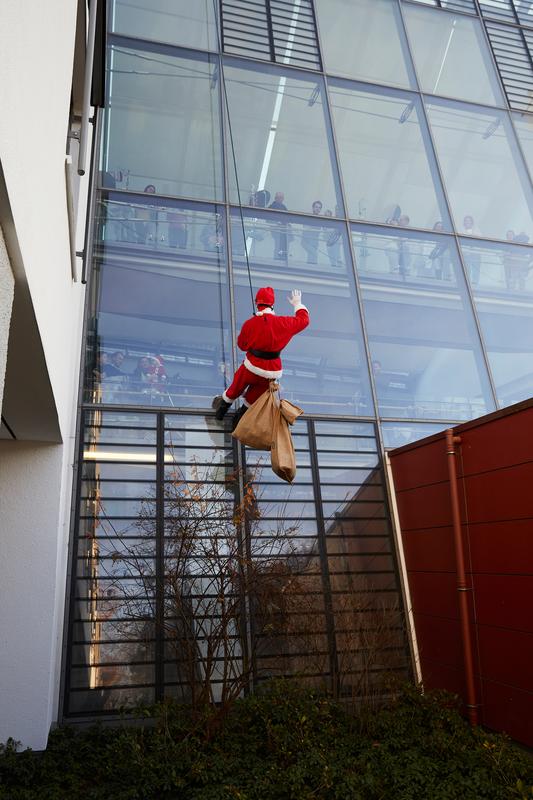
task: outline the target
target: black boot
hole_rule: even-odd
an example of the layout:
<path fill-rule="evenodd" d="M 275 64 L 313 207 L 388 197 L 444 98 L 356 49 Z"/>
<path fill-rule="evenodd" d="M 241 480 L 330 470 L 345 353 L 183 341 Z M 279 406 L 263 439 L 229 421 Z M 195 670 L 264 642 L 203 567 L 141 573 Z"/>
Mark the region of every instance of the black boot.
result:
<path fill-rule="evenodd" d="M 224 417 L 232 404 L 225 401 L 222 396 L 216 396 L 212 402 L 212 407 L 215 411 L 215 419 L 221 421 Z"/>
<path fill-rule="evenodd" d="M 244 405 L 233 415 L 232 426 L 232 430 L 233 432 L 236 428 L 239 422 L 244 415 L 248 409 L 248 407 Z"/>

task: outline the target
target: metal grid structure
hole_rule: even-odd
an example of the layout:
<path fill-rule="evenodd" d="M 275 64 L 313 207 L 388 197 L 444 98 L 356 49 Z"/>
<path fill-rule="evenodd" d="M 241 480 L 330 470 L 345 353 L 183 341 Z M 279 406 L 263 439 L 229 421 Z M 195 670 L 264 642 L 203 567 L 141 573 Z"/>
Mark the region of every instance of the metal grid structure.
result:
<path fill-rule="evenodd" d="M 533 111 L 533 32 L 527 32 L 518 27 L 500 24 L 486 20 L 485 24 L 491 46 L 510 108 L 521 111 Z"/>
<path fill-rule="evenodd" d="M 482 16 L 488 19 L 494 19 L 502 22 L 518 24 L 528 26 L 533 26 L 533 6 L 531 2 L 527 2 L 510 0 L 479 0 L 479 5 Z"/>
<path fill-rule="evenodd" d="M 246 658 L 253 659 L 252 684 L 272 676 L 301 676 L 322 683 L 340 695 L 379 690 L 385 674 L 409 672 L 382 466 L 373 423 L 306 420 L 295 425 L 294 439 L 300 470 L 294 487 L 278 482 L 265 463 L 265 453 L 243 449 L 210 416 L 140 412 L 113 409 L 84 412 L 78 488 L 79 517 L 75 535 L 67 687 L 67 716 L 114 714 L 123 706 L 162 699 L 166 694 L 190 701 L 194 680 L 208 680 L 215 699 L 224 689 L 223 665 L 238 677 Z M 266 626 L 235 578 L 235 564 L 243 562 L 262 573 L 277 612 Z M 222 600 L 228 607 L 233 602 L 231 630 L 217 652 L 212 642 Z M 245 516 L 234 522 L 245 492 L 248 498 Z"/>
<path fill-rule="evenodd" d="M 452 11 L 456 11 L 475 14 L 477 13 L 476 9 L 475 0 L 430 0 L 430 3 L 425 0 L 414 0 L 412 1 Z"/>
<path fill-rule="evenodd" d="M 222 47 L 225 53 L 247 56 L 317 70 L 321 70 L 321 65 L 314 12 L 312 0 L 221 0 L 220 13 L 222 24 Z"/>

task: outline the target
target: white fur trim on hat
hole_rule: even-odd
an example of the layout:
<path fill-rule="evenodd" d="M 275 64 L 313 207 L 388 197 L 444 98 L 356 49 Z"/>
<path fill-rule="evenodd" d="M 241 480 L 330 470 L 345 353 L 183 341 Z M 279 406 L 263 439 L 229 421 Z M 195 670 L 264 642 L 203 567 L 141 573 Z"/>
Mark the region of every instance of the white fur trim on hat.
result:
<path fill-rule="evenodd" d="M 251 372 L 256 375 L 270 379 L 276 379 L 281 377 L 283 370 L 266 370 L 256 366 L 253 364 L 246 358 L 244 361 L 244 366 Z"/>
<path fill-rule="evenodd" d="M 265 314 L 275 314 L 275 312 L 272 308 L 268 307 L 267 307 L 261 311 L 257 311 L 256 314 L 256 316 L 261 316 Z"/>

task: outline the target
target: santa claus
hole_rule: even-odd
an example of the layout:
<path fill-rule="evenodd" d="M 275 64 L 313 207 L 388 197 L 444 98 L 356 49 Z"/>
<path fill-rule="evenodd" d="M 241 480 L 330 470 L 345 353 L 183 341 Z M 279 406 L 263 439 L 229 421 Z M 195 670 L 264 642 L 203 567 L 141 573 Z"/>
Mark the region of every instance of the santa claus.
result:
<path fill-rule="evenodd" d="M 237 343 L 239 348 L 246 352 L 245 360 L 236 372 L 231 384 L 222 395 L 214 398 L 212 405 L 216 412 L 215 418 L 222 421 L 233 401 L 242 396 L 244 405 L 234 417 L 234 427 L 246 411 L 268 388 L 270 380 L 280 378 L 282 374 L 281 352 L 295 335 L 305 329 L 309 324 L 309 314 L 307 308 L 301 303 L 301 290 L 294 289 L 288 301 L 294 308 L 294 316 L 276 316 L 274 311 L 275 295 L 272 287 L 263 287 L 257 293 L 255 299 L 257 310 L 256 314 L 245 322 L 238 337 Z"/>

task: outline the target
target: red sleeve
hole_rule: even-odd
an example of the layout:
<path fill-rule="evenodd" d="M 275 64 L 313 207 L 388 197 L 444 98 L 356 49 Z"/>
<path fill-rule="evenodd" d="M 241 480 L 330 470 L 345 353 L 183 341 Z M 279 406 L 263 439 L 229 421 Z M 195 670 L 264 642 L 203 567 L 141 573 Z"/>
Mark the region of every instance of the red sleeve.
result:
<path fill-rule="evenodd" d="M 291 317 L 283 317 L 284 325 L 285 329 L 293 335 L 297 334 L 303 330 L 309 325 L 310 319 L 308 310 L 304 307 L 300 307 L 295 313 L 295 315 Z"/>
<path fill-rule="evenodd" d="M 249 324 L 252 320 L 247 320 L 243 325 L 237 339 L 237 344 L 240 350 L 247 352 L 249 348 Z"/>

